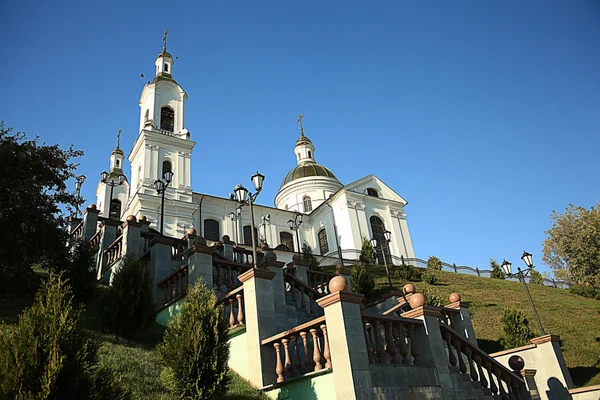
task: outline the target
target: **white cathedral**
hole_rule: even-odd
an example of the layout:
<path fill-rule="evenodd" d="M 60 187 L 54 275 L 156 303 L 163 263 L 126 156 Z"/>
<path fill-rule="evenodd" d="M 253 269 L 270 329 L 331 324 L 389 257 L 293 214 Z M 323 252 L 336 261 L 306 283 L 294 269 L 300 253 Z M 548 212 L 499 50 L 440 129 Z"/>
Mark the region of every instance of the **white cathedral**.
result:
<path fill-rule="evenodd" d="M 129 215 L 144 216 L 151 222 L 151 228 L 158 230 L 163 223 L 165 236 L 181 238 L 192 227 L 209 242 L 221 240 L 224 235 L 240 245 L 251 246 L 250 207 L 240 207 L 237 201 L 193 191 L 191 184 L 191 155 L 195 144 L 184 124 L 186 93 L 173 77 L 174 58 L 167 52 L 165 35 L 163 50 L 156 59 L 154 79 L 143 87 L 139 103 L 140 107 L 139 134 L 127 157 L 132 167 L 129 177 L 125 179 L 123 169 L 124 153 L 118 144 L 110 156 L 110 168 L 106 179 L 98 183 L 96 194 L 100 216 L 123 220 Z M 282 183 L 272 207 L 255 204 L 254 209 L 256 241 L 278 250 L 289 251 L 289 260 L 305 241 L 311 246 L 315 255 L 338 257 L 338 249 L 343 249 L 344 258 L 356 258 L 362 244 L 363 237 L 385 243 L 385 231 L 392 232 L 386 256 L 415 258 L 405 215 L 406 201 L 374 175 L 369 175 L 346 185 L 340 182 L 331 170 L 316 162 L 314 144 L 304 133 L 300 116 L 300 136 L 296 141 L 294 149 L 295 166 L 286 174 L 281 173 Z M 155 188 L 155 181 L 161 179 L 167 171 L 172 172 L 172 180 L 164 191 L 164 221 L 161 221 L 161 196 Z M 293 232 L 288 224 L 290 220 L 299 221 L 299 215 L 302 222 Z"/>

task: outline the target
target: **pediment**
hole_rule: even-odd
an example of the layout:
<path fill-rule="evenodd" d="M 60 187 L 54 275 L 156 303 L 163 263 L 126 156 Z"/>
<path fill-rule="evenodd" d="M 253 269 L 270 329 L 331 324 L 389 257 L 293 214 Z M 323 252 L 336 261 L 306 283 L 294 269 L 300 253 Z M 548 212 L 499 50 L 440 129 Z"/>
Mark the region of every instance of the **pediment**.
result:
<path fill-rule="evenodd" d="M 377 177 L 372 174 L 344 186 L 344 191 L 351 193 L 357 193 L 363 195 L 369 194 L 369 189 L 373 190 L 377 193 L 378 197 L 390 201 L 401 203 L 405 206 L 409 202 L 402 197 Z"/>

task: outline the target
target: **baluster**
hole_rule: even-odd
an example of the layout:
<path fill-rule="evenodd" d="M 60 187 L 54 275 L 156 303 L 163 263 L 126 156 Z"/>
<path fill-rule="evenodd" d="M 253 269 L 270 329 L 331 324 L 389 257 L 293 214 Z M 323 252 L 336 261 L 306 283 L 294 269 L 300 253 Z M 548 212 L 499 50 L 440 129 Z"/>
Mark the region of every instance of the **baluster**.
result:
<path fill-rule="evenodd" d="M 188 284 L 188 274 L 187 276 L 188 269 L 186 266 L 182 271 L 182 280 L 183 284 L 182 293 L 185 292 L 187 292 Z M 184 279 L 184 283 L 183 281 Z"/>
<path fill-rule="evenodd" d="M 511 381 L 510 376 L 505 376 L 506 380 L 505 382 L 507 387 L 508 393 L 508 398 L 511 400 L 516 400 L 517 398 L 515 394 L 514 388 Z"/>
<path fill-rule="evenodd" d="M 456 340 L 452 342 L 457 351 L 458 361 L 459 371 L 464 374 L 466 374 L 467 370 L 461 351 L 461 344 L 459 340 Z"/>
<path fill-rule="evenodd" d="M 520 398 L 519 394 L 520 390 L 520 385 L 518 381 L 512 380 L 511 381 L 511 395 L 512 395 L 514 399 L 519 400 Z"/>
<path fill-rule="evenodd" d="M 301 308 L 303 309 L 307 309 L 304 295 L 305 291 L 304 286 L 300 284 L 299 289 L 301 301 Z"/>
<path fill-rule="evenodd" d="M 371 325 L 368 321 L 363 319 L 363 328 L 365 337 L 365 341 L 367 346 L 367 351 L 370 365 L 371 364 L 375 364 L 376 362 L 374 355 L 373 343 L 372 343 L 370 331 L 371 329 Z"/>
<path fill-rule="evenodd" d="M 289 347 L 289 340 L 287 339 L 282 339 L 282 341 L 284 348 L 285 361 L 284 365 L 285 373 L 286 377 L 289 378 L 293 376 L 293 369 L 290 356 Z"/>
<path fill-rule="evenodd" d="M 216 268 L 217 274 L 217 289 L 220 290 L 223 283 L 222 280 L 222 271 L 221 265 L 217 264 Z"/>
<path fill-rule="evenodd" d="M 318 371 L 324 368 L 322 367 L 321 362 L 321 356 L 318 344 L 317 329 L 314 328 L 309 330 L 311 334 L 313 339 L 313 360 L 315 364 L 315 366 L 314 371 Z"/>
<path fill-rule="evenodd" d="M 232 273 L 231 266 L 227 265 L 226 268 L 227 273 L 226 284 L 228 291 L 232 289 L 233 288 Z"/>
<path fill-rule="evenodd" d="M 245 321 L 243 309 L 242 300 L 243 296 L 240 294 L 236 294 L 236 298 L 238 303 L 238 312 L 237 316 L 238 324 L 243 326 Z"/>
<path fill-rule="evenodd" d="M 404 331 L 405 329 L 404 325 L 402 323 L 398 323 L 396 324 L 397 328 L 399 344 L 399 350 L 402 360 L 402 364 L 409 364 L 412 362 L 411 361 L 408 355 L 409 351 L 408 344 L 407 344 Z"/>
<path fill-rule="evenodd" d="M 163 304 L 166 304 L 167 302 L 167 287 L 164 283 L 160 285 L 163 290 Z"/>
<path fill-rule="evenodd" d="M 230 307 L 229 324 L 230 328 L 232 328 L 236 326 L 235 322 L 234 305 L 234 299 L 230 297 L 229 302 Z"/>
<path fill-rule="evenodd" d="M 323 354 L 326 360 L 325 367 L 326 368 L 332 368 L 331 358 L 330 353 L 328 341 L 328 337 L 326 325 L 322 324 L 320 327 L 323 333 L 323 337 L 324 349 Z"/>
<path fill-rule="evenodd" d="M 478 353 L 473 356 L 474 361 L 475 361 L 479 377 L 479 380 L 483 388 L 488 388 L 488 383 L 486 378 L 483 372 L 481 357 Z"/>
<path fill-rule="evenodd" d="M 314 313 L 315 312 L 314 308 L 315 304 L 314 299 L 314 293 L 313 291 L 309 291 L 309 311 L 310 313 Z"/>
<path fill-rule="evenodd" d="M 413 360 L 413 365 L 419 364 L 420 362 L 420 352 L 414 340 L 414 325 L 408 323 L 407 328 L 407 332 L 410 342 L 411 356 L 412 354 Z"/>
<path fill-rule="evenodd" d="M 491 362 L 487 361 L 486 361 L 484 365 L 485 368 L 488 374 L 489 382 L 489 387 L 491 394 L 495 396 L 498 392 L 498 389 L 494 381 L 494 378 L 492 373 L 492 369 Z"/>
<path fill-rule="evenodd" d="M 467 356 L 467 361 L 469 372 L 470 377 L 473 381 L 477 381 L 478 377 L 474 363 L 472 359 L 472 353 L 471 348 L 467 346 L 464 351 L 466 356 Z"/>
<path fill-rule="evenodd" d="M 299 375 L 301 374 L 302 364 L 300 354 L 300 350 L 298 345 L 297 336 L 293 336 L 292 335 L 291 340 L 294 346 L 294 357 L 295 359 L 294 366 L 296 370 L 296 374 Z"/>
<path fill-rule="evenodd" d="M 281 352 L 280 347 L 281 349 L 281 344 L 279 343 L 274 343 L 274 345 L 276 352 L 276 359 L 277 357 L 276 368 L 277 378 L 276 382 L 279 383 L 283 382 L 285 379 L 283 375 L 283 366 L 281 360 Z"/>
<path fill-rule="evenodd" d="M 399 364 L 399 361 L 397 357 L 397 350 L 394 341 L 392 329 L 392 323 L 393 322 L 389 321 L 385 323 L 384 329 L 386 342 L 387 346 L 387 352 L 390 357 L 390 362 L 393 364 Z"/>
<path fill-rule="evenodd" d="M 452 348 L 451 340 L 451 336 L 449 332 L 445 331 L 444 331 L 443 335 L 443 339 L 444 339 L 447 345 L 449 358 L 449 362 L 450 366 L 456 367 L 457 365 L 457 360 L 454 354 L 454 352 Z"/>
<path fill-rule="evenodd" d="M 182 273 L 180 270 L 177 274 L 177 282 L 179 287 L 177 291 L 178 295 L 182 293 L 183 293 L 183 282 Z"/>
<path fill-rule="evenodd" d="M 375 330 L 376 346 L 378 358 L 379 363 L 385 364 L 389 364 L 390 360 L 389 355 L 385 351 L 384 347 L 385 339 L 381 335 L 381 328 L 380 330 L 381 325 L 379 320 L 375 320 L 374 326 Z"/>
<path fill-rule="evenodd" d="M 494 369 L 493 371 L 495 376 L 496 376 L 498 384 L 499 394 L 502 400 L 508 400 L 508 394 L 507 394 L 502 381 L 501 375 L 501 371 L 498 369 Z"/>
<path fill-rule="evenodd" d="M 308 349 L 308 340 L 307 336 L 308 336 L 307 332 L 300 332 L 300 335 L 302 339 L 304 356 L 304 367 L 303 372 L 309 372 L 312 366 L 313 362 Z"/>

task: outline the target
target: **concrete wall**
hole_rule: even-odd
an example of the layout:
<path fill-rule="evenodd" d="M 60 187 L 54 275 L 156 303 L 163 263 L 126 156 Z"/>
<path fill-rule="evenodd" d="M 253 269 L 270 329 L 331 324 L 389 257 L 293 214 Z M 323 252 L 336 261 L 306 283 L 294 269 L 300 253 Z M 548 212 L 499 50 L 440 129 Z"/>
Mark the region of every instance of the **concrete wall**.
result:
<path fill-rule="evenodd" d="M 159 311 L 156 316 L 155 320 L 159 325 L 167 326 L 170 320 L 178 314 L 181 310 L 185 297 L 184 297 Z"/>
<path fill-rule="evenodd" d="M 229 339 L 230 347 L 230 355 L 228 363 L 230 369 L 234 371 L 244 379 L 249 380 L 249 367 L 248 363 L 247 340 L 245 329 L 243 329 Z"/>
<path fill-rule="evenodd" d="M 269 398 L 279 400 L 313 399 L 318 400 L 326 400 L 335 399 L 336 395 L 333 380 L 333 375 L 329 370 L 326 374 L 316 375 L 309 374 L 271 389 L 267 389 L 265 393 Z"/>

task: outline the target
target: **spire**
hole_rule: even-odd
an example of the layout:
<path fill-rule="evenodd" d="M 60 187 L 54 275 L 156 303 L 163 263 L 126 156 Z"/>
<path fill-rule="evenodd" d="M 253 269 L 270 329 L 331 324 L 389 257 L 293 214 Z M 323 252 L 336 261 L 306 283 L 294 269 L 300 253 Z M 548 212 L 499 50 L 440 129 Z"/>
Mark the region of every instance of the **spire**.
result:
<path fill-rule="evenodd" d="M 168 29 L 164 31 L 164 35 L 162 40 L 163 44 L 163 52 L 166 53 L 167 51 L 167 36 L 169 31 Z"/>
<path fill-rule="evenodd" d="M 305 137 L 302 123 L 302 119 L 304 116 L 304 114 L 299 114 L 296 123 L 299 123 L 299 127 L 301 135 L 301 137 Z"/>
<path fill-rule="evenodd" d="M 117 147 L 115 148 L 120 149 L 120 138 L 122 130 L 120 128 L 117 135 Z"/>

